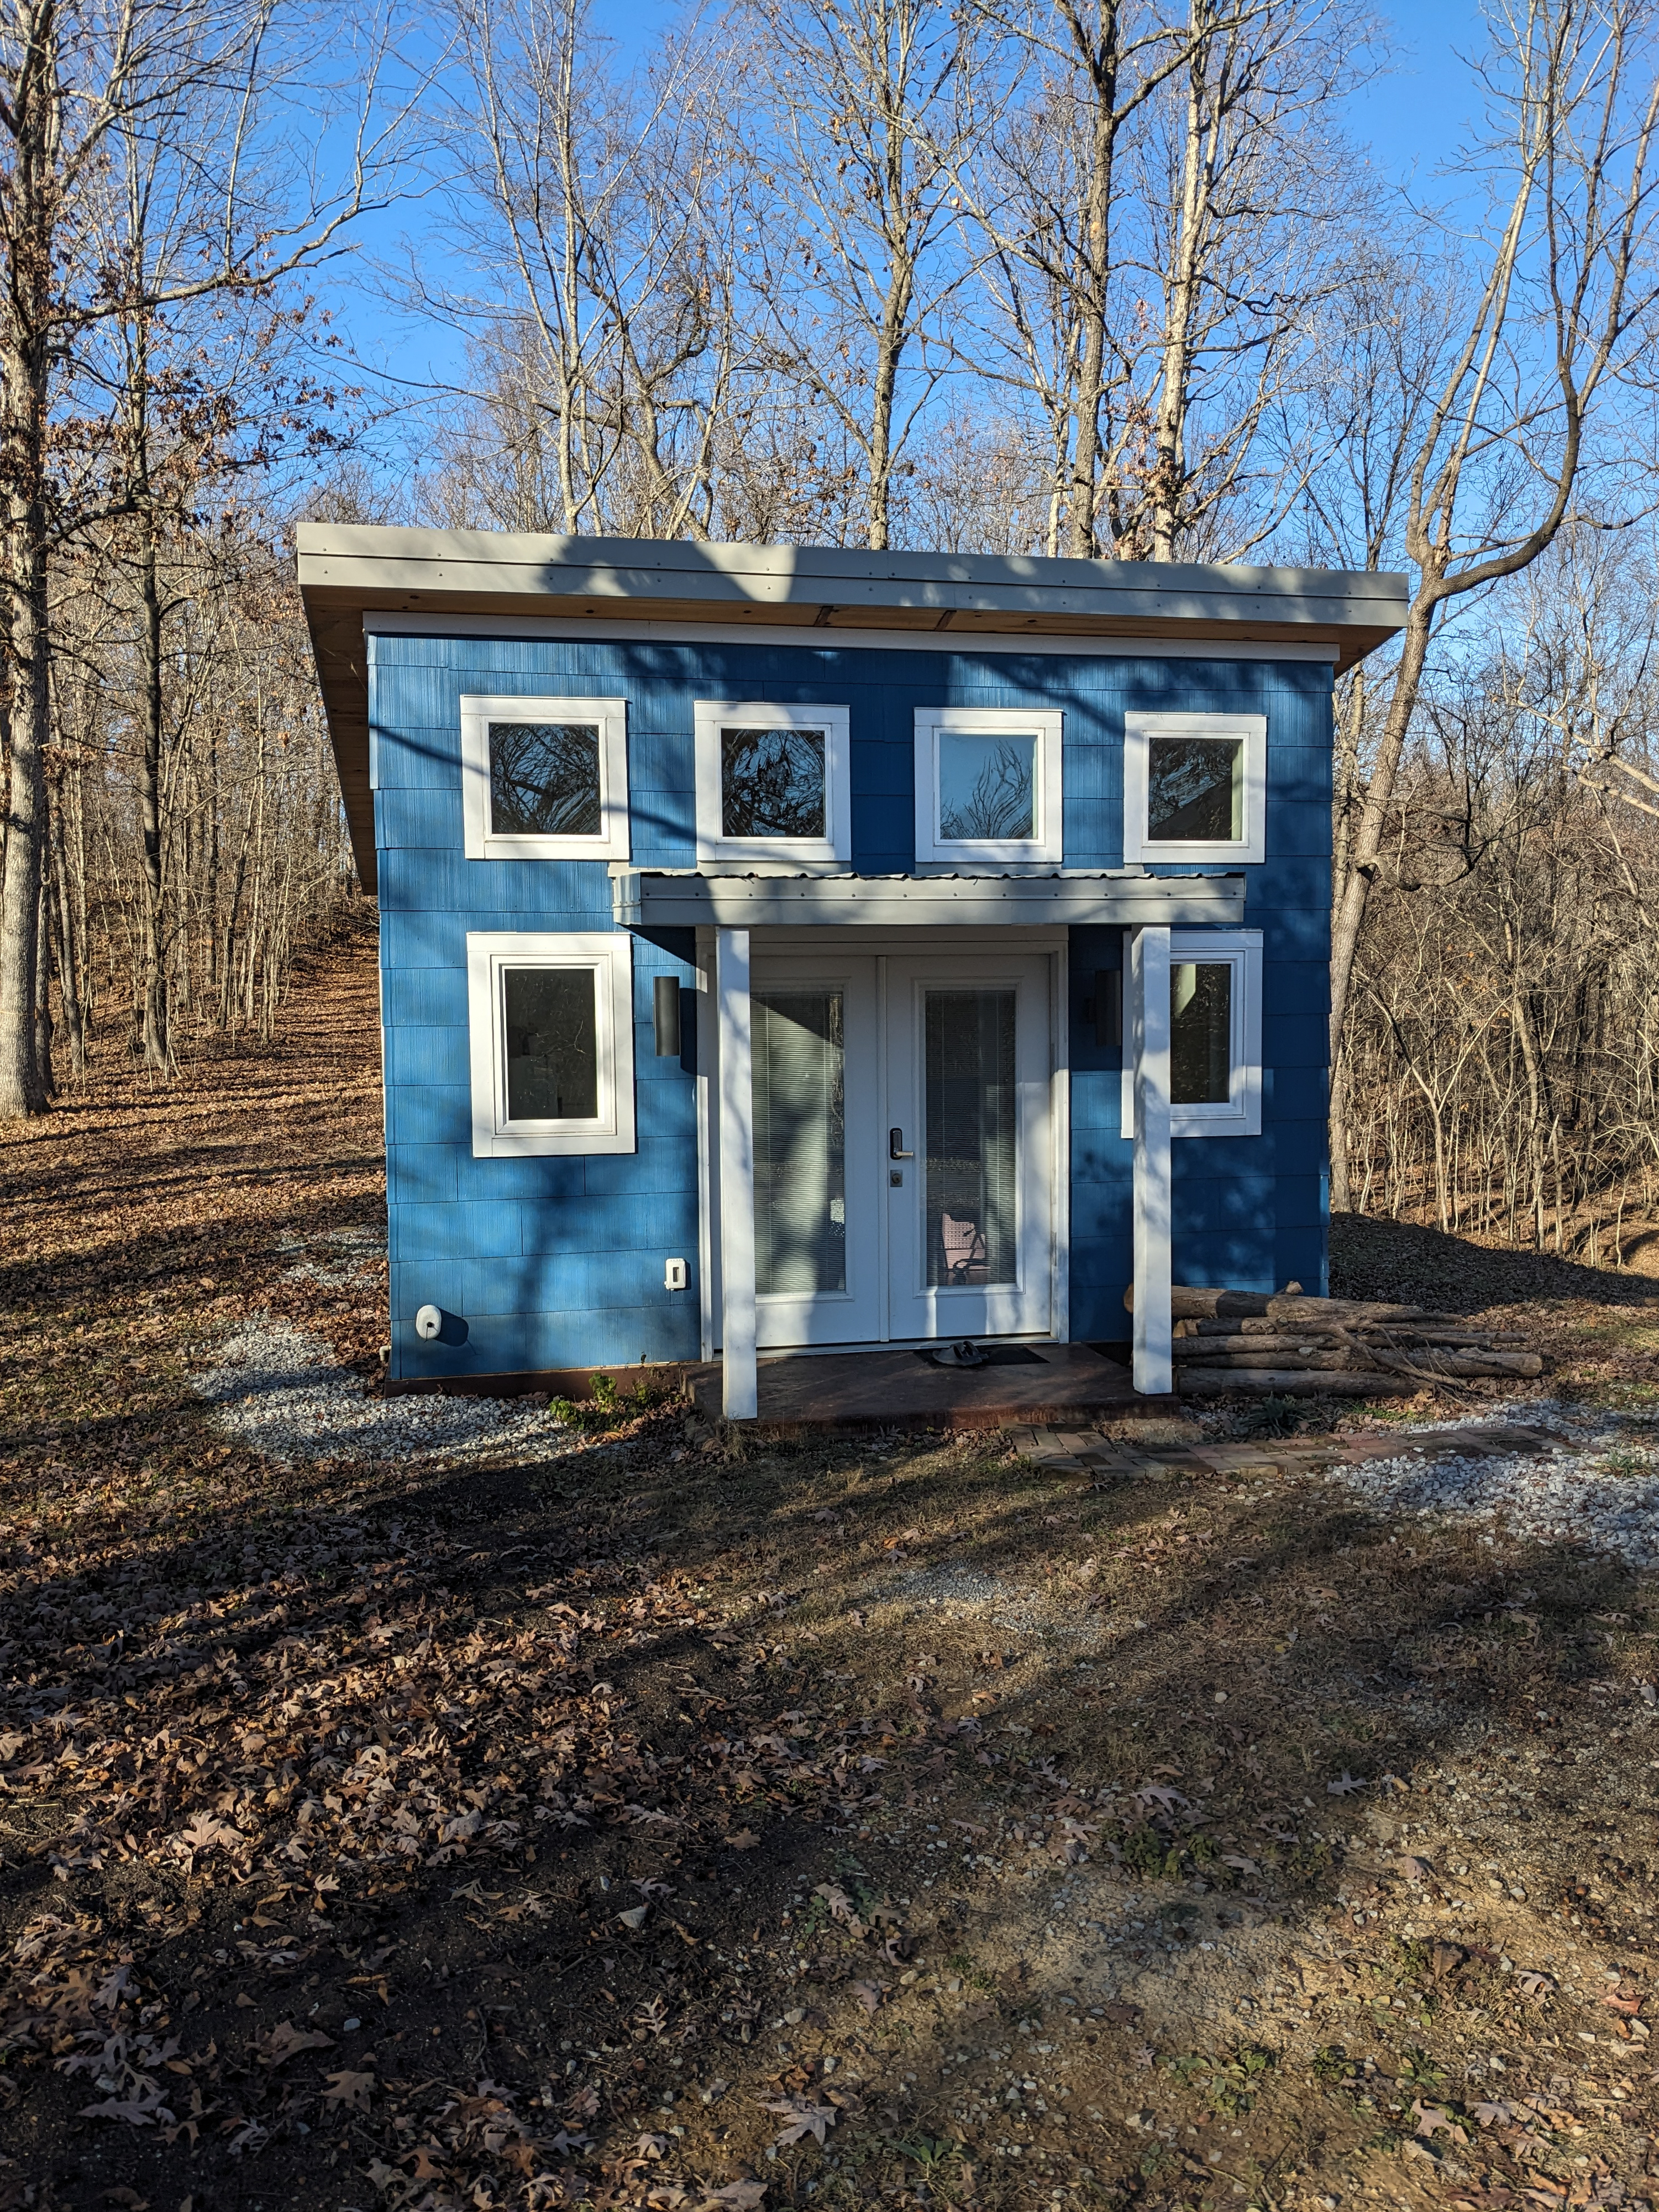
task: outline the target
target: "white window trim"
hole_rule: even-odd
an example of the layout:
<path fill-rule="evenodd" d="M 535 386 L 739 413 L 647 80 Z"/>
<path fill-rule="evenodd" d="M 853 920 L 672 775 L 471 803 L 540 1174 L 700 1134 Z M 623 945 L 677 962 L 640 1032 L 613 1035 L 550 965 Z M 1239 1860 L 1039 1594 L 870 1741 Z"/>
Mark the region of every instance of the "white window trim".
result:
<path fill-rule="evenodd" d="M 473 1156 L 489 1158 L 631 1153 L 635 1151 L 632 951 L 634 941 L 629 933 L 471 932 L 466 936 Z M 509 1121 L 506 1112 L 502 971 L 508 968 L 585 969 L 595 972 L 599 1113 L 591 1120 Z"/>
<path fill-rule="evenodd" d="M 768 865 L 791 872 L 844 870 L 851 865 L 850 711 L 846 705 L 700 700 L 695 702 L 696 829 L 698 866 L 724 865 L 751 872 Z M 720 729 L 726 723 L 825 732 L 825 836 L 821 838 L 732 837 L 722 834 Z"/>
<path fill-rule="evenodd" d="M 915 861 L 920 866 L 941 865 L 1059 866 L 1063 860 L 1062 714 L 1058 709 L 933 708 L 916 709 L 915 719 Z M 1038 746 L 1034 793 L 1036 836 L 1026 840 L 945 840 L 939 836 L 939 738 L 946 734 L 1036 736 Z"/>
<path fill-rule="evenodd" d="M 1258 865 L 1265 860 L 1265 799 L 1267 721 L 1264 716 L 1196 713 L 1130 713 L 1125 715 L 1123 856 L 1126 862 L 1228 862 Z M 1228 841 L 1152 841 L 1149 835 L 1148 744 L 1152 738 L 1241 738 L 1243 744 L 1243 837 Z"/>
<path fill-rule="evenodd" d="M 625 860 L 629 855 L 625 699 L 465 695 L 459 699 L 465 853 L 469 860 Z M 599 732 L 601 827 L 597 835 L 498 833 L 491 830 L 489 726 L 492 721 L 598 723 Z"/>
<path fill-rule="evenodd" d="M 1261 1130 L 1262 932 L 1254 929 L 1170 931 L 1170 963 L 1229 961 L 1234 967 L 1234 987 L 1231 993 L 1231 1095 L 1226 1103 L 1170 1103 L 1170 1136 L 1260 1136 Z M 1134 1071 L 1132 1054 L 1126 1049 L 1121 1080 L 1121 1136 L 1132 1141 L 1134 1134 Z M 1126 933 L 1125 969 L 1129 963 Z"/>

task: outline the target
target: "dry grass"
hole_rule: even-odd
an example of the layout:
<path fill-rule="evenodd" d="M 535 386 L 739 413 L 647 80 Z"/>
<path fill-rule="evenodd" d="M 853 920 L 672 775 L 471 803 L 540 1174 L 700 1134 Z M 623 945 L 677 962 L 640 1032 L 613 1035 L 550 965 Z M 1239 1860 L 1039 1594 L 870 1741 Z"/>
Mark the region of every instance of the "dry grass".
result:
<path fill-rule="evenodd" d="M 358 947 L 312 980 L 278 1054 L 198 1070 L 174 1098 L 106 1073 L 89 1104 L 14 1141 L 3 1447 L 0 2067 L 0 2201 L 40 2207 L 460 2207 L 901 2202 L 1007 2206 L 1628 2203 L 1648 2196 L 1654 2073 L 1646 2040 L 1655 1841 L 1655 1591 L 1602 1560 L 1378 1522 L 1334 1488 L 1174 1474 L 1088 1492 L 969 1439 L 695 1449 L 667 1413 L 544 1462 L 460 1472 L 350 1466 L 289 1474 L 225 1444 L 185 1389 L 186 1351 L 264 1304 L 319 1328 L 368 1367 L 381 1320 L 349 1290 L 284 1280 L 283 1235 L 374 1218 L 378 1137 L 368 951 Z M 1579 1269 L 1516 1293 L 1578 1361 L 1565 1388 L 1647 1392 L 1646 1307 Z M 1346 1286 L 1488 1307 L 1508 1303 L 1498 1260 L 1350 1222 L 1340 1243 Z M 1483 1272 L 1453 1301 L 1445 1267 Z"/>

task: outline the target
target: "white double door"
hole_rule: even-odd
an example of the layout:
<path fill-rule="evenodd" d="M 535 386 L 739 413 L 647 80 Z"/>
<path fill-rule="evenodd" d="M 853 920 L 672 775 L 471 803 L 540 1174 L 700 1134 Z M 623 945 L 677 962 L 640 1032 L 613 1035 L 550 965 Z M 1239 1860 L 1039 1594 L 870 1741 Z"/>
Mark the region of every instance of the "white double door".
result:
<path fill-rule="evenodd" d="M 888 956 L 831 952 L 755 956 L 750 975 L 757 1344 L 763 1347 L 1046 1334 L 1052 1325 L 1054 1242 L 1050 956 L 1031 952 Z"/>

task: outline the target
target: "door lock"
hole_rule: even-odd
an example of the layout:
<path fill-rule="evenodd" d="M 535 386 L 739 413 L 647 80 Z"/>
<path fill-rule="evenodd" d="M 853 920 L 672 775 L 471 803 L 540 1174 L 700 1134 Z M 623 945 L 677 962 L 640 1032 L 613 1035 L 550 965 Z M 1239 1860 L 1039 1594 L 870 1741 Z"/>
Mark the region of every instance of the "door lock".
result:
<path fill-rule="evenodd" d="M 902 1149 L 903 1131 L 902 1127 L 896 1127 L 890 1129 L 890 1159 L 896 1161 L 907 1160 L 915 1157 L 914 1152 Z"/>

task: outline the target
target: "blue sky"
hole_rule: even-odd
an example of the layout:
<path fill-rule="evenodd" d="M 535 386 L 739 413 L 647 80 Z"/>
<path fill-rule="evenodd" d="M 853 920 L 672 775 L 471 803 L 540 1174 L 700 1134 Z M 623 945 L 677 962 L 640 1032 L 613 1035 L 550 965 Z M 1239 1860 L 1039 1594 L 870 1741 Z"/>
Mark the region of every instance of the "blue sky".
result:
<path fill-rule="evenodd" d="M 1432 185 L 1438 166 L 1453 157 L 1467 130 L 1480 119 L 1468 60 L 1483 44 L 1480 12 L 1466 0 L 1395 0 L 1380 10 L 1396 53 L 1393 69 L 1350 100 L 1350 126 L 1356 141 L 1369 146 L 1378 167 L 1388 176 L 1425 188 Z"/>
<path fill-rule="evenodd" d="M 1447 193 L 1446 169 L 1477 117 L 1474 88 L 1465 58 L 1481 46 L 1480 16 L 1470 0 L 1387 0 L 1379 10 L 1393 53 L 1392 65 L 1348 102 L 1348 129 L 1384 175 L 1416 196 L 1440 197 Z M 390 306 L 373 264 L 404 261 L 411 251 L 431 267 L 434 241 L 417 199 L 364 221 L 356 249 L 331 263 L 314 286 L 319 302 L 328 308 L 349 354 L 411 394 L 434 380 L 464 384 L 466 367 L 459 340 L 441 325 L 411 319 Z M 600 0 L 595 17 L 624 55 L 642 55 L 678 12 L 677 0 Z M 418 412 L 386 424 L 376 441 L 387 472 L 400 475 L 423 443 Z"/>

